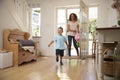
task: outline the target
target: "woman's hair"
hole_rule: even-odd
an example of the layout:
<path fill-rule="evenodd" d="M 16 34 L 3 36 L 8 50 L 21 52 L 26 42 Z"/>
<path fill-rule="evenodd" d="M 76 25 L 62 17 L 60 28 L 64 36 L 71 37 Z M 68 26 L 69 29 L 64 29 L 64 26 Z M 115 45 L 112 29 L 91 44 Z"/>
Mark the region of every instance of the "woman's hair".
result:
<path fill-rule="evenodd" d="M 58 27 L 59 30 L 60 28 L 63 32 L 63 28 L 62 27 Z"/>
<path fill-rule="evenodd" d="M 71 13 L 69 17 L 69 21 L 72 21 L 71 16 L 73 15 L 74 16 L 74 20 L 77 21 L 78 19 L 77 20 L 77 15 L 75 13 Z"/>

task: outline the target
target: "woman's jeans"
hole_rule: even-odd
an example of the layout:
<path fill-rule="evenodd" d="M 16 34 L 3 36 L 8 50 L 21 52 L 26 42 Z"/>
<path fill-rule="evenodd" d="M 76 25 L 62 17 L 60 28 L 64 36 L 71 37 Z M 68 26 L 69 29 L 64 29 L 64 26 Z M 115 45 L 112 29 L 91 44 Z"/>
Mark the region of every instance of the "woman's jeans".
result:
<path fill-rule="evenodd" d="M 77 41 L 76 41 L 74 36 L 69 36 L 68 34 L 68 45 L 69 43 L 68 50 L 68 55 L 71 56 L 71 47 L 72 41 L 73 39 L 73 43 L 77 53 L 77 55 L 79 55 L 78 48 L 77 44 L 76 46 Z"/>

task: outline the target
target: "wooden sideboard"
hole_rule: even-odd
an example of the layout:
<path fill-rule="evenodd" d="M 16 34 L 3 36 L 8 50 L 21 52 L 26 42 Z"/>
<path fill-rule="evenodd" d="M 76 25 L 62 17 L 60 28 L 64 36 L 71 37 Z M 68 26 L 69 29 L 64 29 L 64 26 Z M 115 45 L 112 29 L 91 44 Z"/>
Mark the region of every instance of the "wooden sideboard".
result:
<path fill-rule="evenodd" d="M 100 43 L 105 42 L 109 42 L 120 41 L 120 36 L 119 38 L 120 34 L 120 27 L 108 27 L 104 28 L 96 28 L 97 34 L 97 36 L 98 42 L 102 42 Z"/>
<path fill-rule="evenodd" d="M 120 27 L 106 27 L 104 28 L 96 28 L 97 33 L 96 38 L 97 36 L 97 45 L 96 60 L 96 68 L 98 76 L 98 78 L 101 80 L 102 79 L 106 80 L 104 79 L 104 75 L 103 66 L 104 66 L 103 63 L 103 58 L 104 46 L 110 44 L 114 44 L 114 41 L 118 41 L 119 43 L 120 39 Z"/>

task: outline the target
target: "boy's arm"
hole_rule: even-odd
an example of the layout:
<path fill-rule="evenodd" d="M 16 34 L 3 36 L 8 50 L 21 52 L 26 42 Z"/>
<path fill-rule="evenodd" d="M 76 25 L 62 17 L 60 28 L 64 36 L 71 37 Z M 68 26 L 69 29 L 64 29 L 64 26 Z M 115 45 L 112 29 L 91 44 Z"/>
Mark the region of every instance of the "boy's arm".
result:
<path fill-rule="evenodd" d="M 48 45 L 48 47 L 52 46 L 50 45 L 54 43 L 53 39 Z"/>
<path fill-rule="evenodd" d="M 68 44 L 66 40 L 65 42 L 68 49 Z"/>

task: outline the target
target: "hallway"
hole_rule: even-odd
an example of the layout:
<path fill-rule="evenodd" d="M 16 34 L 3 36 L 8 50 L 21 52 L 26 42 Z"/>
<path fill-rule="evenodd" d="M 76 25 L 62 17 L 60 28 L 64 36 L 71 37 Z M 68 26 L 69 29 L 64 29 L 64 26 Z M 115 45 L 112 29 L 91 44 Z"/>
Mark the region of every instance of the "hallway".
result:
<path fill-rule="evenodd" d="M 55 58 L 53 57 L 43 57 L 41 58 L 42 57 L 38 58 L 37 62 L 33 62 L 26 64 L 23 65 L 18 67 L 13 67 L 1 70 L 0 71 L 0 80 L 97 80 L 97 79 L 94 66 L 94 61 L 91 59 L 82 60 L 78 59 L 74 59 L 68 60 L 70 59 L 64 59 L 63 62 L 64 63 L 63 66 L 60 66 L 58 62 L 57 64 L 55 61 Z"/>

